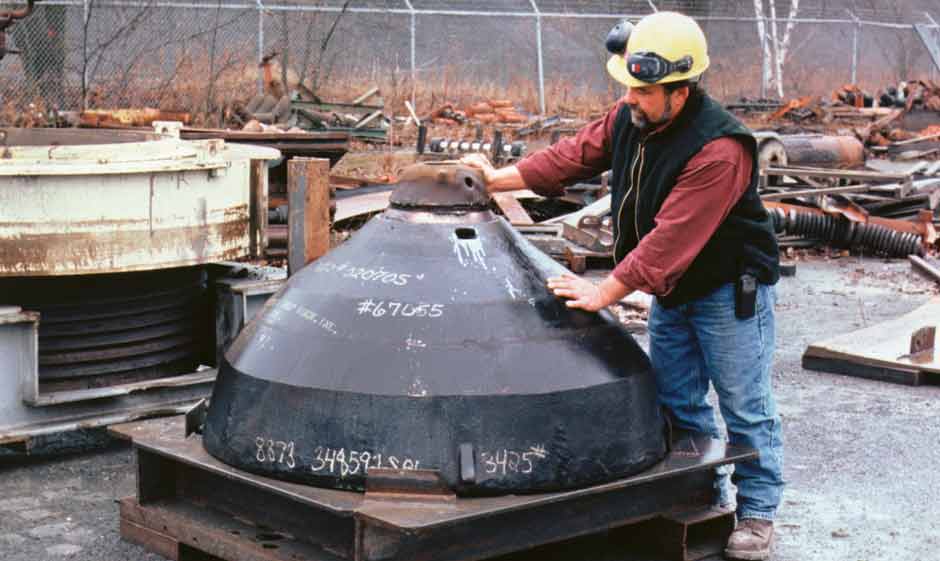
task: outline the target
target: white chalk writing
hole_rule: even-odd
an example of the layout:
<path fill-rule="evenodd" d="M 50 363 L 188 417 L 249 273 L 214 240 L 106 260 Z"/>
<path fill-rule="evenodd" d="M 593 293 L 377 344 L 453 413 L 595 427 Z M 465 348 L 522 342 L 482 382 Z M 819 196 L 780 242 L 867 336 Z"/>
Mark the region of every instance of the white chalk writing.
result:
<path fill-rule="evenodd" d="M 424 383 L 420 378 L 416 377 L 412 382 L 406 394 L 412 397 L 426 397 L 428 394 L 428 390 Z"/>
<path fill-rule="evenodd" d="M 314 473 L 327 472 L 344 477 L 351 475 L 357 475 L 361 471 L 364 475 L 371 469 L 386 468 L 408 470 L 419 470 L 419 461 L 404 456 L 384 455 L 368 451 L 347 450 L 343 448 L 336 449 L 319 446 L 314 451 L 314 460 L 310 467 Z"/>
<path fill-rule="evenodd" d="M 276 321 L 282 318 L 281 312 L 292 312 L 303 319 L 333 334 L 337 334 L 336 326 L 334 322 L 301 305 L 295 303 L 282 298 L 276 304 L 270 317 Z"/>
<path fill-rule="evenodd" d="M 414 338 L 413 334 L 406 339 L 406 348 L 409 350 L 415 350 L 422 349 L 427 347 L 426 343 L 419 339 Z"/>
<path fill-rule="evenodd" d="M 523 295 L 523 291 L 520 290 L 514 287 L 510 279 L 507 276 L 505 279 L 505 284 L 509 294 L 512 300 L 516 300 L 518 297 Z"/>
<path fill-rule="evenodd" d="M 404 286 L 408 284 L 409 280 L 413 277 L 418 280 L 423 280 L 424 274 L 416 275 L 394 272 L 385 270 L 384 267 L 374 268 L 358 267 L 354 266 L 347 262 L 339 264 L 333 263 L 323 263 L 315 266 L 315 271 L 319 272 L 340 274 L 344 278 L 356 279 L 366 281 L 399 286 Z"/>
<path fill-rule="evenodd" d="M 549 456 L 543 445 L 535 445 L 524 451 L 520 451 L 505 449 L 500 449 L 493 451 L 481 451 L 479 456 L 485 472 L 489 474 L 495 474 L 503 476 L 513 473 L 529 474 L 533 472 L 538 461 Z"/>
<path fill-rule="evenodd" d="M 525 299 L 529 305 L 534 307 L 536 301 L 534 297 L 530 297 L 526 298 L 526 293 L 525 291 L 514 286 L 508 276 L 505 279 L 505 285 L 508 292 L 512 300 Z"/>
<path fill-rule="evenodd" d="M 263 327 L 257 331 L 255 337 L 255 343 L 259 349 L 273 352 L 276 350 L 275 343 L 275 339 L 267 329 Z"/>
<path fill-rule="evenodd" d="M 389 317 L 402 317 L 437 318 L 442 316 L 444 311 L 444 305 L 424 303 L 415 304 L 389 301 L 367 299 L 357 303 L 357 313 L 360 315 L 370 315 L 377 318 L 388 316 Z"/>
<path fill-rule="evenodd" d="M 255 438 L 255 444 L 257 448 L 256 455 L 256 460 L 262 463 L 274 463 L 286 465 L 289 468 L 294 468 L 296 465 L 294 454 L 295 445 L 293 441 L 282 441 L 269 439 L 259 436 Z"/>
<path fill-rule="evenodd" d="M 476 266 L 486 270 L 487 268 L 485 261 L 486 253 L 483 247 L 481 240 L 477 238 L 469 239 L 462 239 L 455 235 L 453 236 L 454 244 L 454 251 L 462 267 L 472 266 Z"/>

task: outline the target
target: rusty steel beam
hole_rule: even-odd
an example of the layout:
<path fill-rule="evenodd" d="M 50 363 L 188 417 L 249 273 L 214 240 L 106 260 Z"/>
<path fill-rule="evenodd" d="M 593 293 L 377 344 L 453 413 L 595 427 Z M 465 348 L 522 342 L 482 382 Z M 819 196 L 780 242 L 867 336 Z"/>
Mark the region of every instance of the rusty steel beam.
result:
<path fill-rule="evenodd" d="M 915 255 L 910 255 L 908 258 L 912 265 L 912 268 L 916 271 L 940 284 L 940 262 L 934 259 L 930 261 Z"/>

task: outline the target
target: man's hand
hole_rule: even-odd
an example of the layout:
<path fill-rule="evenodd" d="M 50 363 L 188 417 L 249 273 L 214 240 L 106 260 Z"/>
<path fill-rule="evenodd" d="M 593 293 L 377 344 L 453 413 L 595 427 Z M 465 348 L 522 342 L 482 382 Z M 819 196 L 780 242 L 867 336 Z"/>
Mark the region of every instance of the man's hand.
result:
<path fill-rule="evenodd" d="M 485 155 L 478 153 L 470 153 L 460 158 L 459 163 L 466 166 L 480 170 L 483 174 L 485 183 L 488 185 L 492 183 L 496 170 Z"/>
<path fill-rule="evenodd" d="M 463 156 L 459 161 L 460 164 L 482 171 L 484 181 L 488 192 L 492 193 L 496 192 L 516 190 L 525 188 L 525 183 L 517 168 L 513 165 L 497 169 L 492 165 L 485 155 L 478 153 L 473 153 Z"/>
<path fill-rule="evenodd" d="M 632 291 L 625 285 L 612 276 L 608 276 L 603 282 L 598 285 L 574 275 L 566 274 L 559 277 L 552 277 L 547 280 L 547 285 L 554 295 L 568 299 L 566 306 L 570 308 L 576 308 L 594 312 L 602 309 L 620 300 Z"/>

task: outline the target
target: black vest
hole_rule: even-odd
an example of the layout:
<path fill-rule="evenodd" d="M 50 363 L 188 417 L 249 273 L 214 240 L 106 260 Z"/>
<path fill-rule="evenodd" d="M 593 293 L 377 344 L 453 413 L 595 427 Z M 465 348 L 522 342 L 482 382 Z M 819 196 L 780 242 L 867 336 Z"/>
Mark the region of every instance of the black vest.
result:
<path fill-rule="evenodd" d="M 615 240 L 614 257 L 618 262 L 638 244 L 655 226 L 654 219 L 688 161 L 710 141 L 727 136 L 733 136 L 743 141 L 750 151 L 753 161 L 751 180 L 748 188 L 669 294 L 657 299 L 664 307 L 673 307 L 707 295 L 726 283 L 733 282 L 742 272 L 751 272 L 762 284 L 775 284 L 779 277 L 779 252 L 771 220 L 757 193 L 758 171 L 756 141 L 750 131 L 707 95 L 695 95 L 690 97 L 679 116 L 665 130 L 645 134 L 632 125 L 629 106 L 622 106 L 614 124 L 612 144 L 612 210 Z"/>

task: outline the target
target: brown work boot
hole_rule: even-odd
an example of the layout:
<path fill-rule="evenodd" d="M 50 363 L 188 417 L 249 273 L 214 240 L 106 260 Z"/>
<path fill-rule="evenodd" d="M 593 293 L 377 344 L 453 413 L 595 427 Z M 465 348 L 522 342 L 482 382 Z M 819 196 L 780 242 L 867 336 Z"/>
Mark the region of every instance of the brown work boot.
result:
<path fill-rule="evenodd" d="M 725 556 L 730 559 L 752 561 L 764 561 L 769 560 L 774 529 L 772 521 L 754 518 L 743 518 L 738 523 L 735 529 L 730 536 L 725 551 Z"/>

